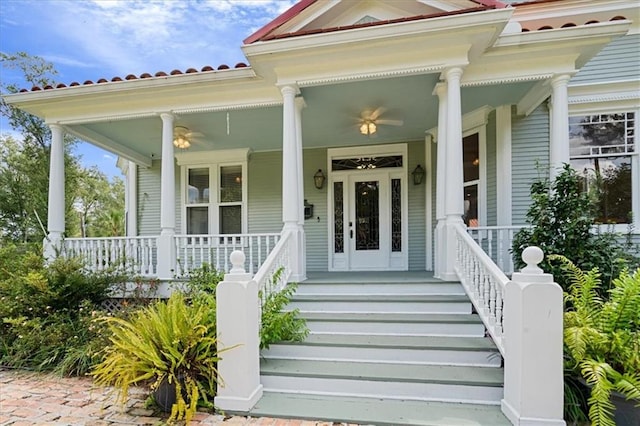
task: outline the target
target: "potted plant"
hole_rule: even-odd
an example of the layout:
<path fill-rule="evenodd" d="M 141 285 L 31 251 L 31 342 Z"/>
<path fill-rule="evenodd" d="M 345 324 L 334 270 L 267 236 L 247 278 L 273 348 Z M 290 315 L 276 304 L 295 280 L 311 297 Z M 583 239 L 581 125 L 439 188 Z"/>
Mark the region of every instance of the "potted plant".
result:
<path fill-rule="evenodd" d="M 614 416 L 623 424 L 640 424 L 640 268 L 631 273 L 624 269 L 612 282 L 612 286 L 603 298 L 600 275 L 597 268 L 584 272 L 563 256 L 551 255 L 549 260 L 559 260 L 568 275 L 571 285 L 565 294 L 564 335 L 566 369 L 574 376 L 580 377 L 589 390 L 588 411 L 589 421 L 595 426 L 615 426 Z M 621 400 L 620 408 L 615 406 L 616 399 Z M 625 405 L 629 411 L 622 411 Z"/>
<path fill-rule="evenodd" d="M 218 352 L 216 347 L 215 300 L 205 297 L 188 300 L 179 292 L 175 292 L 167 301 L 160 301 L 132 314 L 129 319 L 107 317 L 102 319 L 109 327 L 111 344 L 106 348 L 104 359 L 91 373 L 98 385 L 113 385 L 118 392 L 118 402 L 127 402 L 129 387 L 133 385 L 146 385 L 156 392 L 157 398 L 162 399 L 172 395 L 176 399 L 168 404 L 171 408 L 170 421 L 183 419 L 189 422 L 196 410 L 199 399 L 207 403 L 215 396 L 216 390 Z"/>

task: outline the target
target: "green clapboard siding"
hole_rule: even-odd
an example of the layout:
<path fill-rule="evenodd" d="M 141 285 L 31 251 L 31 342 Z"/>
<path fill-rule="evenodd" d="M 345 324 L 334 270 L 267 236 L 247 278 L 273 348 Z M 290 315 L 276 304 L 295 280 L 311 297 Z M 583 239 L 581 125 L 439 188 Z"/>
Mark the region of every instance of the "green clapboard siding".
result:
<path fill-rule="evenodd" d="M 306 249 L 307 257 L 306 262 L 308 271 L 326 271 L 328 267 L 328 227 L 327 206 L 328 186 L 326 182 L 322 189 L 315 188 L 313 178 L 318 169 L 322 169 L 325 176 L 328 176 L 326 149 L 306 149 L 303 153 L 303 157 L 304 197 L 308 203 L 314 205 L 313 217 L 305 220 Z"/>
<path fill-rule="evenodd" d="M 252 153 L 248 163 L 248 233 L 265 233 L 280 232 L 283 226 L 282 217 L 282 152 L 266 152 Z"/>
<path fill-rule="evenodd" d="M 526 117 L 512 116 L 512 184 L 513 189 L 512 204 L 513 208 L 512 213 L 513 225 L 524 224 L 527 210 L 531 202 L 530 193 L 531 184 L 540 177 L 548 174 L 549 154 L 549 114 L 547 106 L 543 104 L 536 109 L 533 113 Z"/>
<path fill-rule="evenodd" d="M 640 34 L 627 35 L 614 40 L 602 50 L 593 58 L 571 79 L 570 84 L 580 84 L 610 81 L 619 81 L 638 80 L 640 73 Z"/>
<path fill-rule="evenodd" d="M 425 270 L 425 240 L 426 236 L 425 203 L 425 185 L 424 180 L 421 185 L 414 185 L 411 173 L 418 164 L 422 165 L 429 174 L 431 166 L 426 166 L 424 162 L 425 158 L 425 141 L 416 141 L 408 143 L 407 181 L 408 189 L 408 245 L 409 255 L 408 260 L 409 270 Z"/>
<path fill-rule="evenodd" d="M 160 229 L 160 195 L 161 191 L 160 186 L 160 160 L 154 160 L 150 168 L 139 167 L 137 177 L 137 200 L 138 210 L 137 215 L 139 235 L 159 235 Z"/>
<path fill-rule="evenodd" d="M 486 225 L 496 225 L 497 220 L 496 216 L 497 204 L 496 181 L 497 176 L 496 169 L 496 115 L 495 110 L 490 113 L 488 119 L 488 123 L 486 127 L 486 169 L 487 219 Z"/>

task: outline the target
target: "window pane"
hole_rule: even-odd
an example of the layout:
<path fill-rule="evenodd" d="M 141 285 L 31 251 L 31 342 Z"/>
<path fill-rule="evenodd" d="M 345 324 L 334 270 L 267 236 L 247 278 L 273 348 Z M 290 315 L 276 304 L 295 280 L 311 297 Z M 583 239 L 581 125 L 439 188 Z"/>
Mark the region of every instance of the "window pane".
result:
<path fill-rule="evenodd" d="M 398 252 L 402 251 L 402 214 L 401 191 L 401 179 L 391 179 L 391 216 L 392 220 L 391 227 L 391 246 L 392 252 Z"/>
<path fill-rule="evenodd" d="M 465 224 L 470 227 L 476 227 L 479 225 L 478 218 L 478 187 L 477 183 L 472 185 L 468 185 L 464 187 L 464 216 L 463 216 Z"/>
<path fill-rule="evenodd" d="M 208 225 L 208 207 L 187 207 L 187 234 L 209 234 Z"/>
<path fill-rule="evenodd" d="M 242 234 L 242 213 L 241 206 L 237 205 L 232 206 L 220 206 L 220 234 Z"/>
<path fill-rule="evenodd" d="M 601 155 L 622 154 L 634 152 L 633 146 L 634 132 L 634 120 L 633 113 L 619 113 L 615 114 L 607 114 L 588 116 L 570 117 L 569 124 L 570 149 L 572 157 Z"/>
<path fill-rule="evenodd" d="M 187 203 L 191 204 L 200 203 L 209 203 L 209 168 L 197 168 L 188 170 L 188 194 Z"/>
<path fill-rule="evenodd" d="M 463 138 L 463 156 L 464 178 L 464 182 L 474 181 L 479 179 L 479 135 L 476 133 Z"/>
<path fill-rule="evenodd" d="M 628 223 L 630 219 L 632 192 L 631 158 L 627 156 L 617 157 L 597 157 L 571 160 L 572 167 L 582 176 L 581 181 L 582 189 L 591 193 L 596 200 L 598 209 L 596 221 L 600 223 Z"/>
<path fill-rule="evenodd" d="M 242 166 L 226 166 L 220 168 L 220 202 L 238 202 L 242 201 Z"/>
<path fill-rule="evenodd" d="M 344 229 L 343 212 L 344 214 L 343 205 L 343 182 L 334 182 L 334 253 L 344 253 Z"/>

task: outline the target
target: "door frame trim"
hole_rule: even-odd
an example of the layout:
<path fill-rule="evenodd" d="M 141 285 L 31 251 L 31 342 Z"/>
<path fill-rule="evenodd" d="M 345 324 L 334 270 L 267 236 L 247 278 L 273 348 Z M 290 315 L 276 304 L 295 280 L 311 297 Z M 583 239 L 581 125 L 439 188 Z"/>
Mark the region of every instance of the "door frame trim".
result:
<path fill-rule="evenodd" d="M 345 182 L 343 189 L 343 196 L 346 195 L 348 180 L 348 176 L 358 172 L 350 171 L 332 171 L 332 160 L 357 157 L 364 157 L 402 155 L 403 161 L 403 167 L 389 169 L 389 180 L 400 177 L 402 186 L 402 249 L 400 256 L 396 255 L 394 260 L 394 253 L 389 249 L 389 267 L 380 270 L 392 270 L 403 271 L 408 270 L 408 251 L 409 247 L 408 240 L 409 236 L 408 227 L 408 147 L 407 143 L 337 148 L 327 149 L 327 241 L 328 271 L 350 271 L 350 261 L 346 241 L 343 256 L 345 267 L 336 267 L 334 256 L 334 217 L 333 192 L 334 182 Z M 391 265 L 395 259 L 396 266 Z"/>

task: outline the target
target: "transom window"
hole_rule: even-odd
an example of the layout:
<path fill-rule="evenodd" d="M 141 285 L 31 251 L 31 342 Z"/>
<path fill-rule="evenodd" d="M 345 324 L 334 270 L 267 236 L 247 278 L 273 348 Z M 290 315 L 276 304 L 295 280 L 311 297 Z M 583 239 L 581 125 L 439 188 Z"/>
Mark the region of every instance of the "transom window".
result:
<path fill-rule="evenodd" d="M 636 131 L 635 113 L 631 112 L 618 113 L 577 116 L 570 117 L 569 126 L 571 166 L 579 173 L 583 190 L 590 192 L 596 200 L 598 208 L 597 222 L 607 224 L 616 224 L 627 223 L 631 221 L 634 191 L 640 191 L 638 187 L 634 188 L 633 170 L 634 157 L 638 157 L 635 145 Z"/>

